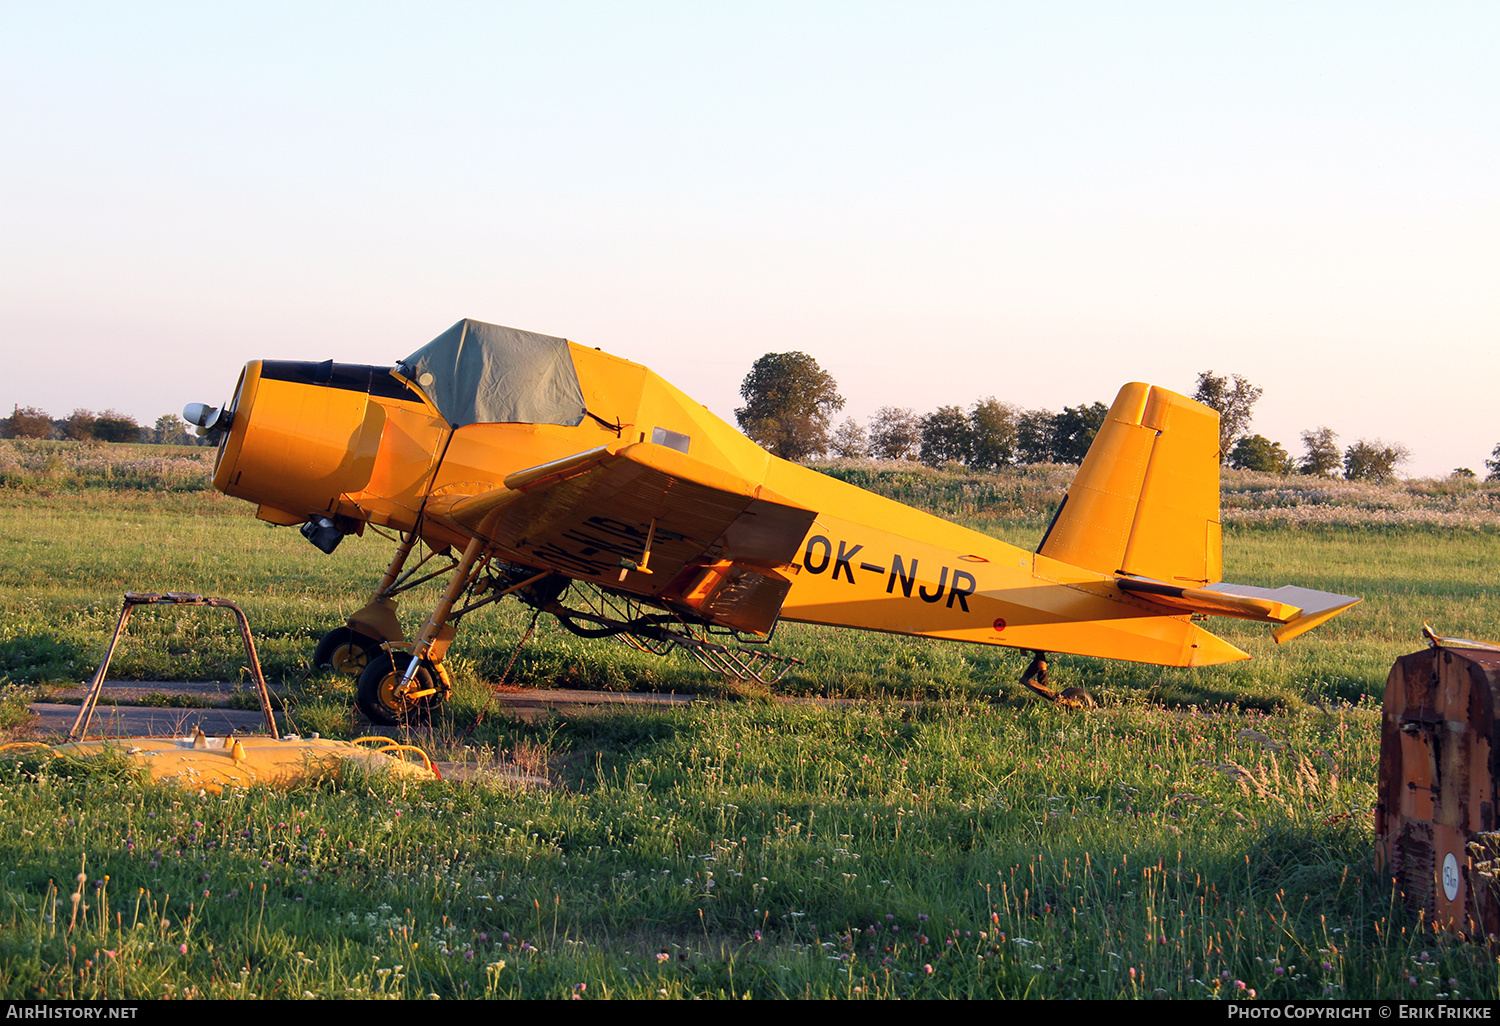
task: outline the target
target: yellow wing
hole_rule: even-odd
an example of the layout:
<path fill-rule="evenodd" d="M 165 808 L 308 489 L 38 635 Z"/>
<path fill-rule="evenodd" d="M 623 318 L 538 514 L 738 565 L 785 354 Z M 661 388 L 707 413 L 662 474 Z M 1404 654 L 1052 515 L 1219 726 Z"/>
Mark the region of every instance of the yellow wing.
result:
<path fill-rule="evenodd" d="M 768 489 L 660 444 L 636 443 L 616 449 L 604 446 L 510 474 L 502 487 L 476 495 L 436 497 L 424 515 L 465 534 L 478 536 L 503 558 L 689 609 L 708 621 L 763 635 L 774 624 L 789 587 L 798 548 L 816 514 Z"/>

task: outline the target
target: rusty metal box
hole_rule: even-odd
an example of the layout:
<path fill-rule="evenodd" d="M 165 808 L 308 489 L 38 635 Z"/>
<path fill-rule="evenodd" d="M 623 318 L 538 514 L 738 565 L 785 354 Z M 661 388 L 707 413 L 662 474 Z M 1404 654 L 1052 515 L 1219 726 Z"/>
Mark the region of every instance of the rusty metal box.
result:
<path fill-rule="evenodd" d="M 1385 693 L 1375 826 L 1378 840 L 1378 861 L 1394 874 L 1410 909 L 1424 912 L 1428 923 L 1474 937 L 1500 933 L 1500 908 L 1490 884 L 1476 875 L 1470 842 L 1483 842 L 1479 835 L 1496 830 L 1497 783 L 1500 773 L 1496 710 L 1500 686 L 1500 646 L 1460 639 L 1438 638 L 1425 631 L 1434 647 L 1398 658 L 1389 675 Z"/>

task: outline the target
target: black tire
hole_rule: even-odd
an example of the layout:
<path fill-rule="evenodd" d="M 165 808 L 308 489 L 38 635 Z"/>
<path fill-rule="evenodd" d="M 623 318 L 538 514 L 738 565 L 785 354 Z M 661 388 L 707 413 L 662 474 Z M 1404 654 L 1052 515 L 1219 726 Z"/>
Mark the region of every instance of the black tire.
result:
<path fill-rule="evenodd" d="M 400 691 L 402 677 L 412 658 L 409 653 L 390 653 L 382 651 L 374 656 L 359 676 L 356 687 L 356 702 L 361 712 L 373 723 L 381 725 L 398 725 L 424 719 L 441 703 L 444 697 L 442 685 L 430 664 L 424 661 L 417 668 L 408 690 L 433 693 L 412 699 Z"/>
<path fill-rule="evenodd" d="M 379 653 L 381 641 L 348 627 L 339 627 L 325 634 L 316 647 L 313 658 L 315 668 L 330 669 L 336 673 L 357 677 Z"/>

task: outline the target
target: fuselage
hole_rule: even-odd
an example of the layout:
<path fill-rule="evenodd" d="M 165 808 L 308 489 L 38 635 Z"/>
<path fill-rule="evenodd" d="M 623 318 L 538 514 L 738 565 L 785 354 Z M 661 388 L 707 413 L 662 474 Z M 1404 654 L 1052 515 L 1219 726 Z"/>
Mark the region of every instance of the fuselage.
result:
<path fill-rule="evenodd" d="M 781 616 L 790 620 L 1046 651 L 1103 656 L 1169 665 L 1203 665 L 1247 657 L 1178 614 L 1122 591 L 1111 576 L 1044 557 L 774 457 L 647 368 L 593 349 L 568 343 L 588 413 L 579 424 L 474 423 L 453 428 L 418 386 L 388 368 L 258 360 L 245 366 L 214 474 L 217 489 L 257 504 L 261 518 L 287 526 L 326 516 L 348 534 L 369 523 L 404 532 L 418 530 L 429 545 L 463 548 L 470 538 L 422 515 L 425 505 L 443 498 L 494 492 L 514 473 L 594 449 L 654 443 L 678 450 L 731 479 L 763 486 L 785 503 L 817 514 L 798 544 Z M 584 523 L 540 567 L 670 605 L 661 581 L 618 579 L 619 559 L 647 532 L 647 525 Z M 497 547 L 495 556 L 522 565 L 537 565 L 537 553 Z"/>

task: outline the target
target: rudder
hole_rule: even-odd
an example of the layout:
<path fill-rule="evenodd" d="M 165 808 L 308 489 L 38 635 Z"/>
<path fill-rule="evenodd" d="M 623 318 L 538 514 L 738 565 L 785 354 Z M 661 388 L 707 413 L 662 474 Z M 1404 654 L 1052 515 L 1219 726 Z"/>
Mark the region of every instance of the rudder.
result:
<path fill-rule="evenodd" d="M 1212 408 L 1164 389 L 1138 382 L 1122 387 L 1037 553 L 1104 574 L 1125 574 L 1163 581 L 1204 584 L 1220 580 L 1222 572 L 1219 502 L 1219 416 Z"/>

